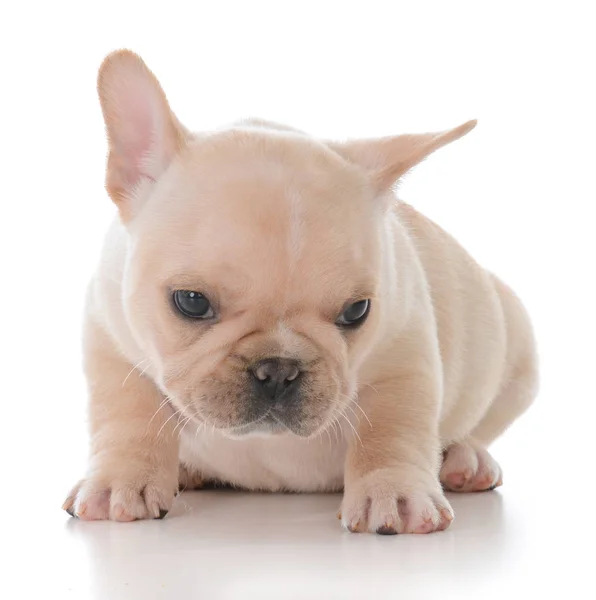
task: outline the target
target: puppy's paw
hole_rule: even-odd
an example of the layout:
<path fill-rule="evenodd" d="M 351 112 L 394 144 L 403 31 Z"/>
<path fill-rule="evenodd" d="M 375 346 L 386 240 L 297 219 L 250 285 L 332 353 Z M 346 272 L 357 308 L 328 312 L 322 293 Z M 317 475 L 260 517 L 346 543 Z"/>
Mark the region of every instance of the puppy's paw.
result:
<path fill-rule="evenodd" d="M 500 467 L 487 450 L 481 446 L 468 443 L 457 443 L 450 446 L 446 451 L 443 464 L 440 473 L 440 480 L 445 489 L 456 492 L 477 492 L 491 490 L 502 485 L 502 472 Z"/>
<path fill-rule="evenodd" d="M 453 512 L 438 483 L 432 476 L 409 469 L 402 470 L 380 469 L 361 478 L 346 486 L 340 514 L 343 526 L 353 532 L 368 532 L 389 535 L 400 533 L 428 533 L 446 529 L 453 519 Z"/>
<path fill-rule="evenodd" d="M 66 512 L 83 520 L 109 520 L 125 522 L 143 519 L 159 519 L 164 517 L 171 508 L 178 486 L 177 473 L 171 474 L 157 470 L 145 468 L 124 468 L 118 471 L 106 472 L 97 469 L 87 478 L 79 482 L 70 493 L 62 507 Z"/>
<path fill-rule="evenodd" d="M 195 490 L 203 488 L 205 483 L 200 473 L 195 470 L 189 468 L 182 464 L 179 465 L 179 487 L 180 491 L 191 490 Z"/>

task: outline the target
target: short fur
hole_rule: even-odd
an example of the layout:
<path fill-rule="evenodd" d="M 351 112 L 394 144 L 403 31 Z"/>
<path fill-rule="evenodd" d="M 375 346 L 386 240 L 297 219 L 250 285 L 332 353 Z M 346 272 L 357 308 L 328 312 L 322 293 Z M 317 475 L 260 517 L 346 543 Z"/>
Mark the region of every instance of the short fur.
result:
<path fill-rule="evenodd" d="M 64 508 L 82 518 L 125 520 L 158 517 L 170 509 L 178 487 L 199 487 L 204 481 L 219 481 L 248 489 L 308 491 L 343 490 L 342 524 L 352 531 L 425 533 L 446 528 L 454 516 L 442 490 L 483 491 L 501 484 L 501 471 L 486 449 L 533 401 L 537 388 L 537 363 L 531 326 L 521 303 L 508 287 L 478 265 L 452 237 L 395 196 L 391 188 L 398 178 L 435 150 L 469 132 L 475 121 L 443 133 L 409 135 L 342 143 L 321 141 L 292 129 L 259 120 L 199 135 L 188 132 L 172 113 L 156 78 L 134 52 L 120 51 L 107 56 L 100 70 L 98 88 L 109 140 L 107 190 L 119 209 L 90 288 L 86 313 L 84 352 L 90 399 L 91 453 L 88 474 L 70 493 Z M 297 402 L 263 411 L 255 401 L 252 370 L 263 358 L 295 359 L 302 372 Z M 206 321 L 184 319 L 174 308 L 171 294 L 179 289 L 196 290 L 209 298 L 217 316 Z M 372 302 L 368 319 L 357 329 L 340 328 L 335 321 L 347 305 L 367 298 Z"/>

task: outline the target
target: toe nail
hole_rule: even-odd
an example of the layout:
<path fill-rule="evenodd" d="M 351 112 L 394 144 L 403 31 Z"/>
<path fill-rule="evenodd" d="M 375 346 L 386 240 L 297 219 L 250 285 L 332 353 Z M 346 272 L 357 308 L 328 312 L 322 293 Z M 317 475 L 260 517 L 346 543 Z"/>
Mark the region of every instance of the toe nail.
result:
<path fill-rule="evenodd" d="M 159 517 L 155 518 L 158 519 L 162 519 L 167 515 L 169 511 L 161 509 L 160 509 L 159 513 Z"/>
<path fill-rule="evenodd" d="M 75 515 L 73 507 L 72 506 L 64 509 L 67 513 L 69 515 L 72 517 L 75 517 Z"/>
<path fill-rule="evenodd" d="M 452 514 L 445 510 L 442 510 L 440 514 L 441 514 L 442 519 L 448 524 L 452 522 L 454 520 L 454 516 Z"/>
<path fill-rule="evenodd" d="M 376 533 L 380 535 L 395 535 L 398 533 L 397 532 L 393 526 L 387 525 L 383 525 L 376 530 Z"/>
<path fill-rule="evenodd" d="M 350 532 L 355 533 L 360 533 L 360 529 L 359 528 L 360 524 L 361 523 L 357 522 L 353 524 L 349 524 L 347 527 Z"/>

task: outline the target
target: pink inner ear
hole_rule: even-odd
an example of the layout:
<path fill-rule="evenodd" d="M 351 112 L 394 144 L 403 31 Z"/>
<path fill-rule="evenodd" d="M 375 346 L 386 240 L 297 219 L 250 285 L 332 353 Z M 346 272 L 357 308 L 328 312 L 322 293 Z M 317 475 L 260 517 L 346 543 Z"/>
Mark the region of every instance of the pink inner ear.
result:
<path fill-rule="evenodd" d="M 155 91 L 147 86 L 141 81 L 128 81 L 124 92 L 119 95 L 118 104 L 115 108 L 115 118 L 110 129 L 110 136 L 114 153 L 118 156 L 118 165 L 121 170 L 120 177 L 126 187 L 131 188 L 138 183 L 141 178 L 147 178 L 154 182 L 161 162 L 156 154 L 156 148 L 159 113 L 154 97 Z"/>
<path fill-rule="evenodd" d="M 98 90 L 109 141 L 109 154 L 106 177 L 106 189 L 117 204 L 123 217 L 129 218 L 135 213 L 135 192 L 142 181 L 156 181 L 167 166 L 182 141 L 183 130 L 171 112 L 165 96 L 156 78 L 137 55 L 129 51 L 122 50 L 109 55 L 100 68 L 98 76 Z"/>

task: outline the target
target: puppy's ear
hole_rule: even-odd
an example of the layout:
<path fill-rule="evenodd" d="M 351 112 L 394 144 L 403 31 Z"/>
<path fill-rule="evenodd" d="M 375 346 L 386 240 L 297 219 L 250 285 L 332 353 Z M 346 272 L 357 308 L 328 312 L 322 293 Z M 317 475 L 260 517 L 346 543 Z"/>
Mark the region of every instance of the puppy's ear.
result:
<path fill-rule="evenodd" d="M 395 183 L 397 179 L 436 150 L 449 143 L 458 139 L 466 134 L 474 128 L 477 121 L 471 120 L 453 129 L 441 132 L 421 134 L 411 134 L 373 139 L 358 140 L 341 143 L 331 143 L 330 147 L 350 162 L 360 166 L 368 172 L 378 191 L 383 192 Z"/>
<path fill-rule="evenodd" d="M 109 146 L 106 180 L 106 189 L 117 206 L 124 222 L 133 217 L 138 208 L 140 186 L 151 185 L 164 172 L 175 154 L 179 151 L 189 135 L 170 109 L 165 95 L 158 81 L 139 56 L 128 50 L 120 50 L 106 56 L 99 70 L 97 87 L 106 128 Z"/>

